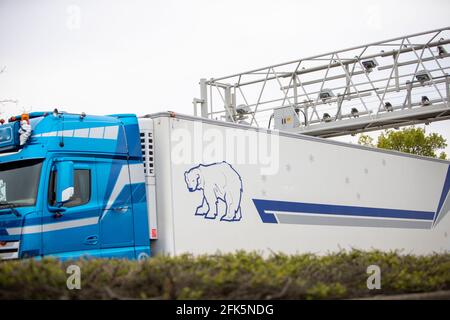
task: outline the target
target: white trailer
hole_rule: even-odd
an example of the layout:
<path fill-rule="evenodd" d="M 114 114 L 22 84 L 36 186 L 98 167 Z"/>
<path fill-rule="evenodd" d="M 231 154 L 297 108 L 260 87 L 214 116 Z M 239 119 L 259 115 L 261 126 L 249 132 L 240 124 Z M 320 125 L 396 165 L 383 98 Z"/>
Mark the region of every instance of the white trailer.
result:
<path fill-rule="evenodd" d="M 150 229 L 153 253 L 178 254 L 188 252 L 196 254 L 242 250 L 268 252 L 302 253 L 307 252 L 321 253 L 354 248 L 360 249 L 401 250 L 405 253 L 423 254 L 448 251 L 450 247 L 450 196 L 450 162 L 446 161 L 301 135 L 170 113 L 157 113 L 139 119 L 145 165 Z"/>

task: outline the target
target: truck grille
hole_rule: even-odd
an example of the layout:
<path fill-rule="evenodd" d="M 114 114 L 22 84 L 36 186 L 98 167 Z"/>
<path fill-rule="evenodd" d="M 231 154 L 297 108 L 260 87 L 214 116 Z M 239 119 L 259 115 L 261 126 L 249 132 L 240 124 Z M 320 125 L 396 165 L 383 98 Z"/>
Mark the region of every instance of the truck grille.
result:
<path fill-rule="evenodd" d="M 20 242 L 18 241 L 12 241 L 4 242 L 0 241 L 0 260 L 5 260 L 16 259 L 18 258 L 19 246 Z"/>

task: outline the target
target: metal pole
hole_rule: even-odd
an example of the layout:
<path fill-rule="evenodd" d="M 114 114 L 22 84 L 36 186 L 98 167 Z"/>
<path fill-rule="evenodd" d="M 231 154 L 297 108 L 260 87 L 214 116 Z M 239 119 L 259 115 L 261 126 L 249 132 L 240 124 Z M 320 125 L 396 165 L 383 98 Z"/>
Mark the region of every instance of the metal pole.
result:
<path fill-rule="evenodd" d="M 447 106 L 450 107 L 450 78 L 448 74 L 447 73 L 445 77 L 446 81 L 446 92 L 447 102 Z"/>
<path fill-rule="evenodd" d="M 293 74 L 293 82 L 294 88 L 293 86 L 294 92 L 294 108 L 296 108 L 298 104 L 298 94 L 297 90 L 298 84 L 297 86 L 297 81 L 296 77 L 297 78 L 295 74 Z"/>
<path fill-rule="evenodd" d="M 407 107 L 410 109 L 412 106 L 411 98 L 412 88 L 412 83 L 409 81 L 406 82 L 407 94 Z"/>
<path fill-rule="evenodd" d="M 394 65 L 395 79 L 395 86 L 397 90 L 398 93 L 399 91 L 399 75 L 398 64 L 396 63 L 397 59 L 397 57 L 399 53 L 395 53 L 397 54 L 393 55 L 394 63 L 393 67 Z"/>
<path fill-rule="evenodd" d="M 227 87 L 226 89 L 225 87 L 224 98 L 225 110 L 227 110 L 226 120 L 230 122 L 234 122 L 234 121 L 233 117 L 234 113 L 232 109 L 232 100 L 231 87 Z"/>
<path fill-rule="evenodd" d="M 194 98 L 194 102 L 193 100 L 192 104 L 193 102 L 194 116 L 197 117 L 197 103 Z"/>
<path fill-rule="evenodd" d="M 201 109 L 201 116 L 207 118 L 208 116 L 208 105 L 207 86 L 207 81 L 205 78 L 201 78 L 200 81 Z"/>

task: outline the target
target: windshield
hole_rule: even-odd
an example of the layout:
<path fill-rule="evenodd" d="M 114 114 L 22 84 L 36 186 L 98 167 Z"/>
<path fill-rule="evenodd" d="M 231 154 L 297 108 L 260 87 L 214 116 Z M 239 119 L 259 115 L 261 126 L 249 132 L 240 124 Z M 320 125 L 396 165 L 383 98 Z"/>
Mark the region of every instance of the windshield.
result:
<path fill-rule="evenodd" d="M 18 161 L 16 162 L 0 164 L 0 209 L 6 206 L 12 206 L 16 207 L 23 206 L 31 206 L 35 205 L 40 174 L 43 159 L 34 159 L 32 160 Z"/>

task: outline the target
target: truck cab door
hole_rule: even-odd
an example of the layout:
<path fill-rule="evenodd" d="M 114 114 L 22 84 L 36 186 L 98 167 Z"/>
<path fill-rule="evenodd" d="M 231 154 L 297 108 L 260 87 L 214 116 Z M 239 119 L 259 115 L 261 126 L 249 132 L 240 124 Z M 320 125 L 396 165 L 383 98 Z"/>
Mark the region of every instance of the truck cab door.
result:
<path fill-rule="evenodd" d="M 43 251 L 44 255 L 53 255 L 70 258 L 76 258 L 82 256 L 100 256 L 100 238 L 99 225 L 98 221 L 100 212 L 100 206 L 97 199 L 97 179 L 95 167 L 95 161 L 88 161 L 81 159 L 64 159 L 73 162 L 73 194 L 69 201 L 64 203 L 62 207 L 64 211 L 58 212 L 50 209 L 55 206 L 56 200 L 56 189 L 57 173 L 55 163 L 49 164 L 49 173 L 47 178 L 48 194 L 47 204 L 43 209 Z"/>
<path fill-rule="evenodd" d="M 135 241 L 134 236 L 133 208 L 131 195 L 130 176 L 127 160 L 115 159 L 99 159 L 97 161 L 97 175 L 101 177 L 98 181 L 99 194 L 103 204 L 100 220 L 100 232 L 102 241 L 101 246 L 103 257 L 113 257 L 134 258 L 134 245 Z"/>

